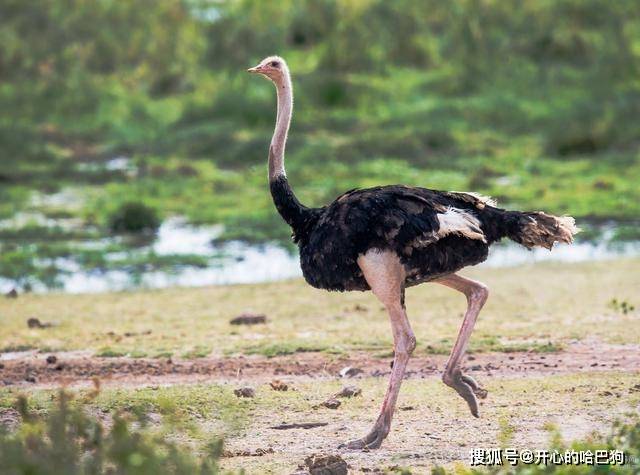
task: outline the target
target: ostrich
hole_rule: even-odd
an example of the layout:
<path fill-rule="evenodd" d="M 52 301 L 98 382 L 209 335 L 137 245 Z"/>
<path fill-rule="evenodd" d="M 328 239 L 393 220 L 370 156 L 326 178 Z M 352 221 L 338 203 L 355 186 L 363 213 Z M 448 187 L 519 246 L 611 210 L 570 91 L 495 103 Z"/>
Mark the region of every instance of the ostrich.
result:
<path fill-rule="evenodd" d="M 416 344 L 416 340 L 407 317 L 404 300 L 405 288 L 426 282 L 432 282 L 449 287 L 465 295 L 468 305 L 462 324 L 442 377 L 444 383 L 454 389 L 466 402 L 473 416 L 479 417 L 477 397 L 486 397 L 486 391 L 472 378 L 461 371 L 461 361 L 478 315 L 488 296 L 488 288 L 480 282 L 461 276 L 457 272 L 467 266 L 478 264 L 487 258 L 489 246 L 505 236 L 528 248 L 539 246 L 551 249 L 555 242 L 571 243 L 578 230 L 572 217 L 557 217 L 541 212 L 510 211 L 499 208 L 488 198 L 472 193 L 437 191 L 419 187 L 392 185 L 346 191 L 331 204 L 318 208 L 306 207 L 299 202 L 288 182 L 284 166 L 284 152 L 292 114 L 293 92 L 288 66 L 282 57 L 270 56 L 248 71 L 262 75 L 272 81 L 277 91 L 277 117 L 268 157 L 268 175 L 271 194 L 277 211 L 292 229 L 294 241 L 299 245 L 301 268 L 305 279 L 312 287 L 334 291 L 372 291 L 385 307 L 389 315 L 393 334 L 394 356 L 389 383 L 379 416 L 368 434 L 341 446 L 351 449 L 377 449 L 389 433 L 391 422 L 405 369 Z"/>

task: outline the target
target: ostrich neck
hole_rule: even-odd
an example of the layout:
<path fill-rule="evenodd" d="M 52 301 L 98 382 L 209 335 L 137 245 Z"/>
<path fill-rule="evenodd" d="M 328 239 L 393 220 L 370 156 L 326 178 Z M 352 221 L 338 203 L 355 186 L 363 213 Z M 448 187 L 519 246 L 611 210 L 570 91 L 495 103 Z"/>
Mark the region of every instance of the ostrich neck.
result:
<path fill-rule="evenodd" d="M 284 154 L 287 137 L 292 115 L 293 99 L 292 87 L 290 78 L 287 73 L 283 80 L 276 83 L 277 95 L 277 113 L 276 124 L 270 147 L 269 156 L 269 180 L 272 181 L 281 176 L 286 176 L 284 165 Z"/>
<path fill-rule="evenodd" d="M 276 208 L 281 216 L 291 227 L 293 231 L 294 240 L 298 242 L 305 239 L 309 224 L 315 215 L 315 210 L 306 207 L 299 202 L 289 184 L 284 170 L 284 150 L 291 119 L 293 102 L 292 88 L 290 78 L 287 73 L 283 80 L 275 83 L 277 90 L 277 103 L 278 101 L 276 124 L 269 151 L 269 180 L 271 194 Z"/>

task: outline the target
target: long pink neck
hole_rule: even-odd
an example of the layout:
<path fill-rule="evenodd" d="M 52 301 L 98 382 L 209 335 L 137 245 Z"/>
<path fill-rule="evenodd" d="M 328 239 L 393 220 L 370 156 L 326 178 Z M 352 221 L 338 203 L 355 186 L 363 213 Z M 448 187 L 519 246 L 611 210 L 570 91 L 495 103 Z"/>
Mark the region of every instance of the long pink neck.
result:
<path fill-rule="evenodd" d="M 283 79 L 275 83 L 277 91 L 277 113 L 276 124 L 270 147 L 269 156 L 269 180 L 272 181 L 281 176 L 286 176 L 284 165 L 284 155 L 287 136 L 291 120 L 293 104 L 293 94 L 291 81 L 288 72 L 285 72 Z"/>

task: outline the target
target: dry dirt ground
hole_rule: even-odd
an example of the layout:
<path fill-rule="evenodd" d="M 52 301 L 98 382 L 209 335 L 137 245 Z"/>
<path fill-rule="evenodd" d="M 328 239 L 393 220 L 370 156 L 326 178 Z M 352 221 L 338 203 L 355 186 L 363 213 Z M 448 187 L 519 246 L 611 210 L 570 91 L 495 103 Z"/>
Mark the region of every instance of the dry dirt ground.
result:
<path fill-rule="evenodd" d="M 340 378 L 340 371 L 348 366 L 354 368 L 358 377 L 385 377 L 389 375 L 391 358 L 378 358 L 366 352 L 335 356 L 319 352 L 312 352 L 268 358 L 259 356 L 215 357 L 184 360 L 117 357 L 111 358 L 95 357 L 89 352 L 64 352 L 51 355 L 28 350 L 27 352 L 0 354 L 0 385 L 40 388 L 93 385 L 93 378 L 99 378 L 103 385 L 127 386 L 164 385 L 220 381 L 233 382 L 263 383 L 284 375 L 289 379 Z M 532 376 L 601 371 L 640 371 L 640 345 L 616 345 L 593 341 L 570 343 L 564 351 L 553 353 L 519 352 L 507 353 L 480 353 L 466 356 L 465 370 L 478 377 L 505 376 Z M 438 376 L 446 363 L 447 355 L 431 355 L 411 358 L 407 372 L 407 378 L 424 378 Z"/>
<path fill-rule="evenodd" d="M 549 424 L 556 426 L 565 441 L 584 437 L 594 430 L 605 431 L 612 422 L 640 404 L 640 345 L 613 345 L 594 340 L 569 343 L 562 352 L 548 353 L 520 352 L 508 353 L 480 353 L 467 356 L 465 368 L 489 390 L 489 397 L 482 402 L 480 420 L 471 417 L 463 401 L 441 383 L 439 377 L 446 361 L 445 355 L 419 356 L 411 360 L 391 434 L 381 450 L 369 452 L 355 452 L 337 448 L 338 443 L 364 434 L 372 423 L 385 390 L 391 358 L 379 358 L 364 352 L 335 356 L 324 353 L 306 353 L 270 358 L 255 356 L 204 358 L 188 360 L 164 359 L 99 358 L 85 352 L 42 354 L 34 352 L 4 353 L 0 360 L 0 386 L 28 392 L 57 387 L 89 387 L 97 377 L 104 388 L 166 388 L 194 384 L 217 383 L 234 388 L 249 386 L 257 389 L 256 400 L 250 423 L 237 433 L 227 437 L 223 467 L 231 469 L 243 468 L 249 473 L 293 473 L 304 458 L 312 454 L 338 454 L 345 459 L 354 473 L 384 471 L 410 467 L 413 473 L 427 473 L 434 464 L 468 464 L 470 449 L 476 447 L 497 448 L 501 441 L 511 446 L 535 450 L 549 446 Z M 319 407 L 319 403 L 344 385 L 356 385 L 362 389 L 362 395 L 345 402 L 336 410 Z M 275 424 L 319 422 L 325 425 L 308 429 L 275 430 Z M 287 393 L 277 393 L 268 386 L 275 378 L 285 382 L 291 387 Z M 15 411 L 0 409 L 0 423 L 15 424 Z M 341 377 L 340 371 L 347 367 L 358 369 L 353 376 Z"/>

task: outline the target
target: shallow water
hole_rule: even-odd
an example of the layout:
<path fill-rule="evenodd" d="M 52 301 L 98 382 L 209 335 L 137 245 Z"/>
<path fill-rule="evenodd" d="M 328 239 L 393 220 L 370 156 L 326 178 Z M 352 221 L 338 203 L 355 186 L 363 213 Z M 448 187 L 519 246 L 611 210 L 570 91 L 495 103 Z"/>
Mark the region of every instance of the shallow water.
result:
<path fill-rule="evenodd" d="M 86 271 L 77 266 L 70 265 L 67 269 L 71 271 L 69 275 L 62 277 L 63 286 L 60 290 L 70 293 L 102 292 L 128 290 L 134 288 L 162 288 L 174 286 L 183 286 L 187 287 L 239 283 L 253 283 L 274 281 L 301 276 L 296 255 L 291 254 L 280 246 L 270 244 L 258 246 L 252 246 L 237 242 L 231 242 L 219 247 L 219 251 L 228 256 L 222 259 L 216 258 L 208 268 L 185 267 L 177 271 L 151 271 L 135 274 L 122 270 L 98 271 Z M 36 291 L 41 292 L 49 290 L 44 288 L 37 288 Z"/>
<path fill-rule="evenodd" d="M 221 234 L 223 226 L 190 226 L 181 218 L 170 218 L 163 223 L 153 241 L 129 251 L 107 254 L 107 259 L 118 259 L 123 254 L 151 252 L 158 256 L 193 255 L 204 256 L 209 264 L 205 269 L 192 266 L 178 266 L 169 270 L 137 270 L 133 272 L 129 269 L 104 270 L 100 269 L 87 270 L 72 257 L 55 259 L 54 263 L 62 272 L 58 279 L 59 286 L 55 289 L 50 289 L 40 283 L 33 286 L 34 292 L 47 292 L 51 290 L 75 293 L 119 291 L 137 288 L 161 288 L 173 286 L 198 286 L 228 284 L 268 282 L 301 276 L 297 252 L 292 252 L 275 243 L 252 245 L 236 241 L 214 246 L 211 241 Z M 514 243 L 506 242 L 492 246 L 489 259 L 480 266 L 495 267 L 505 267 L 545 261 L 572 262 L 592 261 L 640 255 L 640 241 L 626 242 L 614 242 L 615 226 L 610 225 L 602 227 L 599 237 L 592 242 L 580 241 L 570 245 L 559 245 L 552 251 L 537 249 L 530 251 Z M 102 249 L 110 243 L 116 242 L 118 237 L 82 242 L 83 249 Z M 7 292 L 15 286 L 14 282 L 0 278 L 0 290 Z"/>

